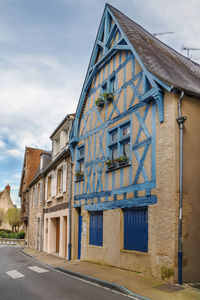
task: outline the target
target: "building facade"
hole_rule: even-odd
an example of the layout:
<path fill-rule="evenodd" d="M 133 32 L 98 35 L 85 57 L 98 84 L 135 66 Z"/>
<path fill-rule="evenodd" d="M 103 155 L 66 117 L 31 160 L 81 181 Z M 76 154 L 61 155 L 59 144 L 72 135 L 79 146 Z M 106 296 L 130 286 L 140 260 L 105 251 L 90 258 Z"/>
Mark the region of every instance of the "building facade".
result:
<path fill-rule="evenodd" d="M 51 153 L 45 152 L 45 151 L 40 154 L 40 163 L 37 171 L 35 175 L 35 176 L 31 182 L 28 187 L 29 193 L 29 215 L 28 238 L 28 247 L 38 249 L 36 250 L 42 251 L 43 249 L 43 245 L 44 241 L 43 237 L 44 227 L 44 211 L 43 213 L 44 206 L 45 184 L 45 180 L 43 172 L 49 163 L 51 159 Z"/>
<path fill-rule="evenodd" d="M 10 196 L 10 192 L 11 188 L 9 184 L 7 184 L 3 191 L 0 191 L 0 208 L 4 210 L 6 216 L 6 213 L 9 208 L 15 207 L 12 201 Z M 11 227 L 6 220 L 6 218 L 5 218 L 0 227 L 0 229 L 7 229 L 11 230 L 12 229 Z"/>
<path fill-rule="evenodd" d="M 71 155 L 75 166 L 73 215 L 72 230 L 72 258 L 95 262 L 146 273 L 174 282 L 178 281 L 180 270 L 180 262 L 183 269 L 183 281 L 200 281 L 200 273 L 196 266 L 199 262 L 198 252 L 200 223 L 198 219 L 199 210 L 198 201 L 199 189 L 198 180 L 200 173 L 199 160 L 195 166 L 191 162 L 191 153 L 199 156 L 200 148 L 196 138 L 199 127 L 198 117 L 200 106 L 200 90 L 199 86 L 200 74 L 200 66 L 192 62 L 164 44 L 116 9 L 107 4 L 102 17 L 79 102 L 70 138 Z M 182 113 L 189 118 L 184 124 L 185 146 L 183 162 L 187 169 L 183 176 L 184 180 L 183 230 L 182 243 L 183 251 L 179 249 L 180 237 L 178 233 L 180 229 L 179 174 L 179 126 L 182 119 L 177 117 L 178 102 L 182 107 Z M 181 104 L 180 91 L 186 93 Z M 178 260 L 183 252 L 183 260 Z"/>
<path fill-rule="evenodd" d="M 37 171 L 40 164 L 40 154 L 44 152 L 44 151 L 45 150 L 28 147 L 25 148 L 24 160 L 22 170 L 20 185 L 19 192 L 19 196 L 21 200 L 21 211 L 22 229 L 25 231 L 26 235 L 26 239 L 28 236 L 28 220 L 29 210 L 28 212 L 29 206 L 29 190 L 28 186 L 31 182 L 35 176 Z"/>
<path fill-rule="evenodd" d="M 52 158 L 49 165 L 44 171 L 45 177 L 45 193 L 44 216 L 44 251 L 48 253 L 53 253 L 64 258 L 68 258 L 69 230 L 70 225 L 69 220 L 69 202 L 71 185 L 70 175 L 71 177 L 70 168 L 71 170 L 70 159 L 70 153 L 68 144 L 69 140 L 69 135 L 74 117 L 74 115 L 72 114 L 67 116 L 56 129 L 51 136 L 52 144 Z"/>

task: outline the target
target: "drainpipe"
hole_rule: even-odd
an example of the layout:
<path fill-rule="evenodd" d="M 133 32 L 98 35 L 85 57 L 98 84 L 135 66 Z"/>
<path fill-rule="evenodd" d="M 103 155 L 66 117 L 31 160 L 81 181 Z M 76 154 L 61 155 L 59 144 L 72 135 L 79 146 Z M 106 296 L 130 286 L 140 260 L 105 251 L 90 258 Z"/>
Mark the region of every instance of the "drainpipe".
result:
<path fill-rule="evenodd" d="M 69 172 L 69 235 L 68 252 L 68 260 L 71 260 L 71 220 L 72 220 L 71 216 L 72 208 L 71 210 L 72 196 L 72 168 L 73 162 L 70 161 L 69 164 L 70 165 Z"/>
<path fill-rule="evenodd" d="M 184 96 L 184 92 L 182 90 L 178 103 L 178 116 L 176 119 L 179 126 L 179 137 L 180 141 L 179 152 L 179 213 L 178 232 L 178 283 L 182 285 L 182 259 L 183 255 L 182 248 L 182 219 L 183 199 L 183 125 L 187 118 L 181 114 L 181 100 L 182 102 Z"/>

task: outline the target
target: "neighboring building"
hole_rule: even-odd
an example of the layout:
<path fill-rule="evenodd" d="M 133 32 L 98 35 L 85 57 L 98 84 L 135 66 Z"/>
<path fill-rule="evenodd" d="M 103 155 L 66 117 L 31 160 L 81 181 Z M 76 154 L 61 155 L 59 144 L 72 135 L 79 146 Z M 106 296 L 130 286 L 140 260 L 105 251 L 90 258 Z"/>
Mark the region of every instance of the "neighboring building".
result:
<path fill-rule="evenodd" d="M 179 126 L 176 121 L 178 102 L 182 90 L 186 93 L 182 101 L 182 111 L 188 118 L 184 125 L 183 188 L 183 281 L 200 281 L 199 255 L 200 235 L 200 223 L 199 219 L 200 209 L 199 201 L 200 187 L 199 183 L 200 173 L 200 148 L 198 136 L 200 129 L 200 66 L 180 54 L 160 41 L 116 9 L 107 4 L 105 8 L 90 61 L 70 137 L 70 148 L 77 175 L 74 184 L 72 259 L 80 259 L 147 273 L 159 277 L 169 274 L 168 280 L 177 282 L 180 271 L 178 267 L 178 222 L 179 200 Z M 114 99 L 110 101 L 108 94 L 105 102 L 94 104 L 98 97 L 107 92 L 113 93 Z M 185 118 L 178 118 L 180 124 Z"/>
<path fill-rule="evenodd" d="M 34 248 L 39 250 L 42 251 L 43 249 L 43 236 L 44 226 L 43 228 L 44 222 L 44 215 L 43 211 L 44 207 L 44 198 L 45 184 L 45 180 L 43 172 L 49 163 L 51 159 L 51 153 L 43 151 L 40 155 L 40 163 L 38 169 L 34 178 L 31 182 L 28 187 L 29 189 L 29 215 L 28 238 L 28 245 L 30 248 Z"/>
<path fill-rule="evenodd" d="M 9 208 L 15 207 L 12 201 L 10 196 L 10 192 L 11 188 L 9 184 L 8 183 L 3 191 L 0 191 L 0 208 L 2 208 L 5 212 L 6 213 Z M 6 222 L 6 218 L 2 224 L 1 223 L 0 229 L 10 229 L 10 230 L 12 229 L 10 225 Z"/>
<path fill-rule="evenodd" d="M 74 118 L 74 114 L 68 114 L 65 118 L 55 130 L 51 136 L 52 144 L 52 158 L 50 163 L 44 171 L 45 179 L 45 194 L 44 217 L 44 251 L 48 253 L 54 253 L 64 258 L 68 258 L 69 229 L 69 211 L 70 181 L 69 179 L 70 175 L 70 153 L 68 144 L 69 140 L 69 135 Z"/>
<path fill-rule="evenodd" d="M 25 150 L 24 159 L 21 177 L 19 192 L 19 195 L 21 199 L 21 209 L 22 229 L 25 231 L 26 235 L 26 239 L 27 237 L 28 217 L 29 213 L 28 211 L 29 205 L 29 191 L 28 186 L 35 176 L 36 173 L 40 163 L 40 154 L 44 152 L 44 151 L 45 150 L 28 147 L 26 147 Z"/>

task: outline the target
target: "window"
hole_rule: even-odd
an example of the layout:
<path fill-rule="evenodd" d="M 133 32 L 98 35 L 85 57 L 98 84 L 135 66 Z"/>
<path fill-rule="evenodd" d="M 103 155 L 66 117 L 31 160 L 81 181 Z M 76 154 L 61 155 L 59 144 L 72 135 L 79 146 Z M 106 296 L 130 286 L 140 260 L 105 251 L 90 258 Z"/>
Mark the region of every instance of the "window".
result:
<path fill-rule="evenodd" d="M 101 94 L 108 92 L 107 91 L 107 83 L 105 83 L 104 85 L 103 83 L 101 90 Z"/>
<path fill-rule="evenodd" d="M 133 209 L 125 209 L 124 212 L 124 249 L 131 250 L 146 252 L 148 251 L 148 212 L 147 208 L 135 208 Z"/>
<path fill-rule="evenodd" d="M 78 150 L 78 161 L 77 159 L 78 165 L 78 170 L 82 172 L 84 172 L 84 146 L 81 146 Z"/>
<path fill-rule="evenodd" d="M 37 196 L 38 202 L 41 202 L 40 195 L 41 189 L 41 185 L 39 182 L 37 192 Z"/>
<path fill-rule="evenodd" d="M 48 178 L 47 187 L 47 199 L 51 198 L 51 188 L 52 180 L 52 176 L 51 174 Z"/>
<path fill-rule="evenodd" d="M 103 245 L 103 212 L 101 211 L 97 211 L 99 212 L 90 212 L 90 224 L 89 239 L 89 243 L 90 245 L 101 246 Z"/>
<path fill-rule="evenodd" d="M 111 78 L 110 81 L 110 86 L 109 91 L 112 93 L 114 93 L 116 84 L 116 81 L 115 76 Z"/>
<path fill-rule="evenodd" d="M 63 190 L 63 167 L 62 167 L 58 169 L 57 172 L 57 192 L 58 196 L 60 194 L 62 194 Z"/>
<path fill-rule="evenodd" d="M 113 129 L 108 132 L 109 136 L 109 142 L 108 146 L 109 150 L 109 158 L 113 160 L 121 156 L 125 156 L 129 158 L 130 156 L 130 138 L 131 132 L 130 127 L 130 123 L 129 121 L 119 126 L 118 127 Z"/>

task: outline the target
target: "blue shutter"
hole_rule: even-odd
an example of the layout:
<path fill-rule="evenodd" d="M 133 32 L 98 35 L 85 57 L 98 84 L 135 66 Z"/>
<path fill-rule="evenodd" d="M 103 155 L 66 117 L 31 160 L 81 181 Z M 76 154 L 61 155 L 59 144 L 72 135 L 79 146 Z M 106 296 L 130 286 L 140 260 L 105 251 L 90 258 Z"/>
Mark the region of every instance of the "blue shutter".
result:
<path fill-rule="evenodd" d="M 148 212 L 147 208 L 140 208 L 138 209 L 130 209 L 124 210 L 124 249 L 131 250 L 146 252 L 148 251 Z"/>
<path fill-rule="evenodd" d="M 102 246 L 103 244 L 103 212 L 91 212 L 90 215 L 90 227 L 89 240 L 91 245 Z"/>

